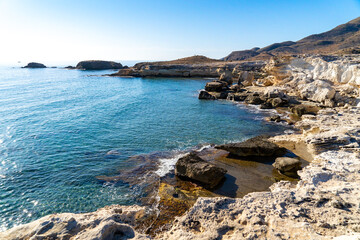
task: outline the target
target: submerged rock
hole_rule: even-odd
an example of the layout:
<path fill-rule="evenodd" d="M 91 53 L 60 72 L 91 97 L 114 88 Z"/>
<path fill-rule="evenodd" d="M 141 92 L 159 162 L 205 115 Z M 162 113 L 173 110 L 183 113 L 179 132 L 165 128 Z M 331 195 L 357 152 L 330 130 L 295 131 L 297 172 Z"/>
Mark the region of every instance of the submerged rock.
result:
<path fill-rule="evenodd" d="M 234 155 L 238 157 L 277 157 L 282 156 L 286 153 L 286 149 L 279 146 L 273 143 L 268 140 L 269 136 L 258 136 L 253 138 L 252 138 L 240 143 L 232 143 L 221 145 L 214 146 L 215 148 L 222 149 L 229 152 Z"/>
<path fill-rule="evenodd" d="M 273 167 L 277 169 L 280 173 L 291 177 L 296 176 L 297 176 L 297 171 L 300 170 L 301 170 L 301 162 L 299 159 L 286 157 L 277 157 L 273 166 Z"/>
<path fill-rule="evenodd" d="M 123 66 L 119 63 L 118 63 L 111 61 L 93 60 L 86 60 L 88 61 L 83 61 L 79 62 L 76 66 L 76 69 L 87 70 L 99 70 L 116 69 L 121 69 L 122 67 Z"/>
<path fill-rule="evenodd" d="M 44 64 L 35 62 L 31 62 L 29 63 L 25 66 L 22 68 L 46 68 L 46 66 Z"/>
<path fill-rule="evenodd" d="M 220 183 L 227 171 L 225 169 L 218 167 L 211 163 L 207 162 L 201 158 L 195 153 L 192 152 L 178 160 L 175 167 L 175 173 L 177 176 L 187 178 L 201 183 L 205 186 L 212 188 L 216 187 Z"/>

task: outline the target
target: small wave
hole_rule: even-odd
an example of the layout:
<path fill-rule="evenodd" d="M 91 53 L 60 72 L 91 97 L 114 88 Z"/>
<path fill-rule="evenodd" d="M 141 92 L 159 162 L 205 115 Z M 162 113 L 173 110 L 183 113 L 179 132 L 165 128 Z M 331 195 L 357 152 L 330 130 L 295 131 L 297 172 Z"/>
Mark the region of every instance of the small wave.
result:
<path fill-rule="evenodd" d="M 159 177 L 163 177 L 174 169 L 175 167 L 176 162 L 182 157 L 183 157 L 188 154 L 191 150 L 188 151 L 179 153 L 174 156 L 175 157 L 169 158 L 164 158 L 157 160 L 159 161 L 159 165 L 158 170 L 155 171 L 155 172 Z M 199 152 L 211 147 L 211 145 L 204 145 L 199 148 L 200 149 L 194 150 L 198 152 Z"/>
<path fill-rule="evenodd" d="M 285 130 L 284 133 L 287 134 L 292 134 L 296 132 L 293 130 L 287 129 L 289 130 Z"/>
<path fill-rule="evenodd" d="M 179 159 L 187 154 L 188 153 L 182 153 L 172 158 L 169 158 L 159 159 L 159 166 L 157 171 L 155 171 L 156 174 L 161 177 L 165 176 L 168 173 L 172 170 L 173 170 L 176 163 Z"/>

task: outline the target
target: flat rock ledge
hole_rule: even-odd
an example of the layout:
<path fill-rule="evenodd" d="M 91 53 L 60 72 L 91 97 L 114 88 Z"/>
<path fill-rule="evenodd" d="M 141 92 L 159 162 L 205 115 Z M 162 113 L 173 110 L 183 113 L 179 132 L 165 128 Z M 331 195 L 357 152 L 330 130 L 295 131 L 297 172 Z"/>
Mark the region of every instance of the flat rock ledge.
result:
<path fill-rule="evenodd" d="M 221 149 L 230 152 L 231 154 L 241 158 L 242 157 L 279 157 L 285 154 L 287 150 L 269 141 L 269 136 L 258 136 L 249 139 L 243 142 L 236 143 L 232 143 L 220 145 L 216 145 L 215 148 Z"/>

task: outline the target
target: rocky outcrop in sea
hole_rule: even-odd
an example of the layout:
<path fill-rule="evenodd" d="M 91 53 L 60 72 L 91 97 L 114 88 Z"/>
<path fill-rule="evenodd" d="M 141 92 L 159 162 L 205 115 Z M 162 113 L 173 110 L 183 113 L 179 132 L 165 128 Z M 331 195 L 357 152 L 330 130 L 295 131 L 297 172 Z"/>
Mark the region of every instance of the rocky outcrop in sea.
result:
<path fill-rule="evenodd" d="M 29 63 L 25 66 L 22 68 L 46 68 L 46 66 L 44 64 L 35 62 L 31 62 Z"/>
<path fill-rule="evenodd" d="M 89 60 L 85 61 L 82 61 L 77 64 L 75 68 L 75 69 L 86 70 L 103 70 L 116 69 L 120 69 L 123 67 L 122 64 L 115 62 L 111 61 L 93 60 Z"/>

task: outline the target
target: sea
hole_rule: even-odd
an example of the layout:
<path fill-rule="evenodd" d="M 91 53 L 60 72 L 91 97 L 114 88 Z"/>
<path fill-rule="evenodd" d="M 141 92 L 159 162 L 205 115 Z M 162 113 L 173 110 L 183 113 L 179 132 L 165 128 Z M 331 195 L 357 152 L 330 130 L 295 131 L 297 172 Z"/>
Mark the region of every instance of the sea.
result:
<path fill-rule="evenodd" d="M 200 148 L 212 144 L 219 144 L 240 141 L 262 134 L 282 131 L 286 127 L 264 121 L 263 118 L 267 113 L 234 102 L 198 100 L 198 93 L 210 79 L 162 78 L 128 78 L 103 76 L 115 71 L 95 71 L 69 70 L 62 68 L 31 69 L 9 66 L 0 66 L 0 231 L 31 221 L 52 213 L 71 212 L 79 213 L 93 211 L 106 205 L 117 204 L 126 205 L 139 204 L 140 191 L 124 181 L 114 182 L 100 181 L 96 176 L 107 176 L 120 175 L 123 170 L 133 167 L 140 161 L 131 161 L 132 157 L 171 152 L 173 156 L 182 154 L 188 149 Z M 152 161 L 159 161 L 156 174 L 163 176 L 173 169 L 177 157 L 166 158 L 167 154 L 158 154 L 160 159 L 152 158 Z"/>

